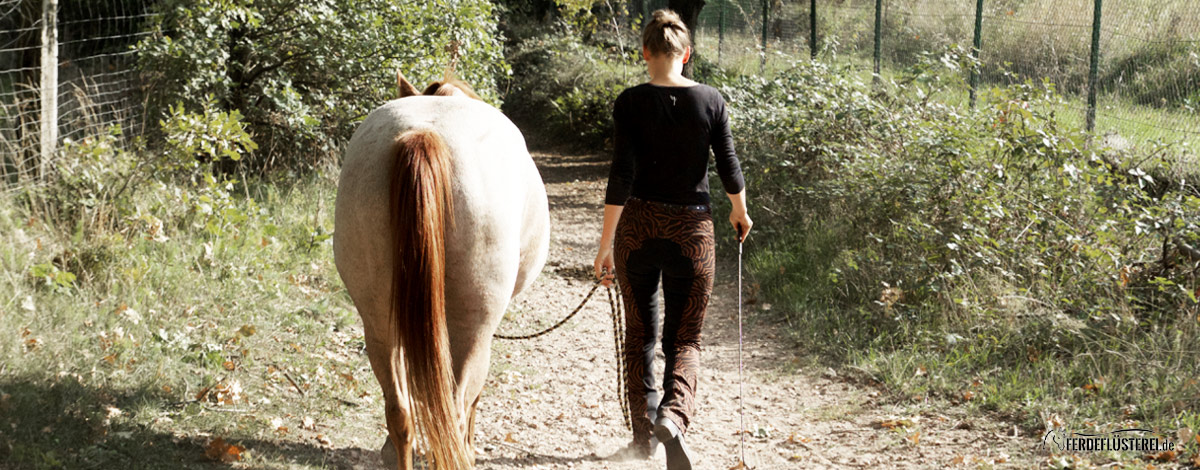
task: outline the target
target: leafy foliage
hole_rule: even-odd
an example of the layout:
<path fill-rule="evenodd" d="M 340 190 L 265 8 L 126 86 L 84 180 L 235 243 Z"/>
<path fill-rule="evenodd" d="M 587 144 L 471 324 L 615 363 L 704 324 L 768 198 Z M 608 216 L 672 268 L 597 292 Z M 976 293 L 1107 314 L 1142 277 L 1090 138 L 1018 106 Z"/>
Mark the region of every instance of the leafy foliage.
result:
<path fill-rule="evenodd" d="M 207 95 L 214 97 L 224 112 L 240 111 L 255 138 L 266 151 L 247 161 L 252 168 L 267 169 L 279 166 L 310 168 L 335 161 L 344 142 L 348 141 L 357 121 L 386 100 L 394 97 L 395 72 L 399 70 L 415 83 L 425 83 L 441 77 L 445 68 L 453 64 L 458 76 L 473 86 L 487 100 L 497 103 L 496 78 L 509 72 L 501 54 L 491 3 L 480 0 L 442 2 L 321 0 L 314 2 L 283 0 L 252 1 L 163 0 L 150 28 L 150 33 L 139 45 L 141 66 L 152 80 L 151 111 L 160 114 L 179 101 L 190 108 L 200 105 Z"/>
<path fill-rule="evenodd" d="M 864 364 L 897 387 L 940 392 L 963 400 L 958 386 L 945 380 L 982 375 L 996 381 L 978 401 L 1021 409 L 1021 385 L 1038 376 L 1038 393 L 1054 396 L 1103 378 L 1119 388 L 1148 379 L 1129 372 L 1148 361 L 1177 361 L 1164 342 L 1170 338 L 1185 349 L 1199 345 L 1196 260 L 1190 253 L 1200 224 L 1200 199 L 1186 178 L 1166 185 L 1146 169 L 1171 165 L 1174 149 L 1165 145 L 1122 154 L 1102 147 L 1055 116 L 1062 102 L 1052 85 L 1027 81 L 985 91 L 979 110 L 962 109 L 935 98 L 951 86 L 969 61 L 956 50 L 931 55 L 894 81 L 874 86 L 850 69 L 835 69 L 801 60 L 774 78 L 734 77 L 723 86 L 733 109 L 740 155 L 759 210 L 760 248 L 753 251 L 749 263 L 761 285 L 806 345 Z M 1182 402 L 1163 403 L 1162 397 L 1196 397 L 1196 383 L 1152 373 L 1160 395 L 1147 399 L 1122 394 L 1090 396 L 1080 408 L 1116 409 L 1135 400 L 1139 418 L 1158 419 L 1173 417 Z M 1069 363 L 1071 356 L 1094 353 L 1103 358 L 1087 364 Z"/>
<path fill-rule="evenodd" d="M 603 46 L 586 43 L 580 39 L 576 27 L 567 22 L 560 22 L 549 32 L 531 37 L 516 44 L 509 53 L 514 72 L 503 109 L 522 129 L 528 129 L 527 138 L 537 139 L 542 138 L 558 143 L 567 142 L 580 147 L 594 149 L 602 148 L 613 133 L 611 116 L 612 104 L 621 91 L 645 79 L 645 68 L 633 49 L 623 49 L 619 46 Z"/>

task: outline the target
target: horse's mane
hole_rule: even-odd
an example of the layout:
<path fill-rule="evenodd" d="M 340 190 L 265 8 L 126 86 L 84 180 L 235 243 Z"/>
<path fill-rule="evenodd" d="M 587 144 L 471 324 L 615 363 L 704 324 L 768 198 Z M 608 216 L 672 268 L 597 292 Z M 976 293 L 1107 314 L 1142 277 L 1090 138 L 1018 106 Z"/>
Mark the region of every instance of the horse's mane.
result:
<path fill-rule="evenodd" d="M 451 76 L 446 78 L 441 81 L 437 81 L 430 84 L 422 93 L 423 95 L 446 96 L 452 96 L 456 88 L 461 91 L 467 96 L 473 99 L 482 101 L 481 99 L 468 84 L 461 80 Z"/>
<path fill-rule="evenodd" d="M 467 97 L 477 100 L 483 101 L 470 85 L 456 77 L 452 70 L 448 69 L 445 73 L 443 79 L 432 83 L 426 87 L 424 91 L 418 93 L 416 89 L 407 81 L 399 71 L 397 71 L 397 85 L 399 89 L 399 98 L 416 95 L 439 96 L 454 96 L 456 92 L 460 92 Z"/>

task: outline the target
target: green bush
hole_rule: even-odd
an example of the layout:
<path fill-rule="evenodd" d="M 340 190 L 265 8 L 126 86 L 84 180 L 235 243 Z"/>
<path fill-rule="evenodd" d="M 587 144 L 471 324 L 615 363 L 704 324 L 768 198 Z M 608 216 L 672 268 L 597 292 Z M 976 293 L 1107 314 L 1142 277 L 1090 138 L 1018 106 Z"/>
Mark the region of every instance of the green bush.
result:
<path fill-rule="evenodd" d="M 603 149 L 613 132 L 611 116 L 612 104 L 623 89 L 646 80 L 645 66 L 628 40 L 623 51 L 620 46 L 603 46 L 582 42 L 575 26 L 561 21 L 549 32 L 522 40 L 507 53 L 514 72 L 502 108 L 525 132 L 527 140 L 534 144 L 569 142 L 572 146 L 594 150 Z"/>
<path fill-rule="evenodd" d="M 1104 414 L 1136 402 L 1136 418 L 1161 423 L 1173 418 L 1198 388 L 1163 369 L 1132 372 L 1145 362 L 1174 363 L 1171 342 L 1188 351 L 1200 346 L 1195 265 L 1184 247 L 1196 245 L 1200 219 L 1200 199 L 1188 185 L 1161 185 L 1141 168 L 1169 156 L 1171 148 L 1145 149 L 1141 157 L 1123 156 L 1094 147 L 1083 133 L 1062 124 L 1054 112 L 1062 103 L 1052 85 L 1026 82 L 984 91 L 977 112 L 946 105 L 934 98 L 962 76 L 960 54 L 930 55 L 894 82 L 873 87 L 853 71 L 802 61 L 771 79 L 744 76 L 725 85 L 761 231 L 748 262 L 768 301 L 780 306 L 771 311 L 791 323 L 801 344 L 854 362 L 896 388 L 955 396 L 972 377 L 982 377 L 990 392 L 981 404 L 1020 413 L 1030 423 L 1048 402 L 1027 403 L 1022 394 L 1037 393 L 1052 401 L 1098 379 L 1119 391 L 1147 380 L 1160 381 L 1155 399 L 1121 393 L 1087 397 L 1074 411 Z M 1089 363 L 1071 362 L 1077 355 L 1100 355 Z"/>
<path fill-rule="evenodd" d="M 52 171 L 44 184 L 27 189 L 31 204 L 54 226 L 78 236 L 112 230 L 118 226 L 122 218 L 129 216 L 131 195 L 147 175 L 142 169 L 145 162 L 138 158 L 140 143 L 127 146 L 120 142 L 122 131 L 119 126 L 111 126 L 104 133 L 85 136 L 77 140 L 64 139 L 61 152 L 53 161 Z"/>
<path fill-rule="evenodd" d="M 276 167 L 310 168 L 335 162 L 357 124 L 370 110 L 395 97 L 395 74 L 398 69 L 419 86 L 442 77 L 444 70 L 454 62 L 458 76 L 473 86 L 487 100 L 497 104 L 496 78 L 507 75 L 491 3 L 481 0 L 469 0 L 451 3 L 386 0 L 258 1 L 163 0 L 158 6 L 159 15 L 151 17 L 150 33 L 138 46 L 141 67 L 151 82 L 149 109 L 153 116 L 164 114 L 178 101 L 195 108 L 208 96 L 214 96 L 223 111 L 240 111 L 259 145 L 265 150 L 244 162 L 252 168 L 265 170 Z"/>

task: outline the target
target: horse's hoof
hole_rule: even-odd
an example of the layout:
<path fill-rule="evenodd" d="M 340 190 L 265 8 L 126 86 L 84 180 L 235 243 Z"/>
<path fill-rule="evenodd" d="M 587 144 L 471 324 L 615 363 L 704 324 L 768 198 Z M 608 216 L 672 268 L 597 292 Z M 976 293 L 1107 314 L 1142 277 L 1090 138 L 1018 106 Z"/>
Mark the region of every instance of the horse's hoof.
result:
<path fill-rule="evenodd" d="M 385 438 L 385 441 L 380 450 L 380 457 L 385 468 L 389 469 L 393 469 L 397 468 L 398 460 L 396 451 L 392 443 L 390 438 Z"/>

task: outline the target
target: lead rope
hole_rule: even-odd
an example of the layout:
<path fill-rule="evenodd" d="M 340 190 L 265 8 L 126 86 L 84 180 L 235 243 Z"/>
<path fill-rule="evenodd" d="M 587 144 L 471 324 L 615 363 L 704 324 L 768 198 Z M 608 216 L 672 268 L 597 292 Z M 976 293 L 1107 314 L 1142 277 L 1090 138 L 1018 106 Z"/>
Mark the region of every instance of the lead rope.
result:
<path fill-rule="evenodd" d="M 493 334 L 494 338 L 510 340 L 521 340 L 530 339 L 542 336 L 560 327 L 576 315 L 586 304 L 593 295 L 596 290 L 601 284 L 601 279 L 596 280 L 591 289 L 575 309 L 564 318 L 550 327 L 536 333 L 524 335 L 505 335 L 497 333 Z M 612 301 L 610 291 L 610 304 Z M 611 306 L 611 304 L 609 308 L 616 308 Z"/>
<path fill-rule="evenodd" d="M 624 362 L 625 350 L 624 313 L 622 298 L 618 283 L 614 276 L 613 283 L 606 289 L 610 306 L 611 317 L 613 324 L 615 355 L 615 361 L 617 373 L 617 397 L 620 403 L 626 429 L 632 430 L 629 401 L 624 385 L 625 375 Z M 597 279 L 590 290 L 574 310 L 561 320 L 553 325 L 541 331 L 525 335 L 505 335 L 497 333 L 493 334 L 494 338 L 510 340 L 522 340 L 536 338 L 549 333 L 565 324 L 583 308 L 601 285 L 603 279 Z M 614 290 L 616 290 L 616 295 L 614 300 Z"/>
<path fill-rule="evenodd" d="M 747 468 L 745 458 L 745 435 L 746 431 L 744 423 L 744 390 L 743 367 L 743 341 L 742 318 L 742 241 L 739 227 L 738 262 L 738 325 L 739 341 L 738 345 L 739 371 L 739 400 L 740 430 L 739 435 L 741 439 L 740 448 L 741 463 L 740 468 Z"/>
<path fill-rule="evenodd" d="M 618 282 L 614 277 L 612 287 L 609 288 L 608 292 L 612 315 L 615 347 L 615 361 L 617 373 L 617 398 L 620 403 L 623 416 L 624 424 L 627 430 L 632 430 L 632 425 L 630 407 L 625 387 L 625 367 L 624 363 L 625 349 L 624 315 L 623 302 Z M 616 290 L 616 301 L 612 290 Z"/>

